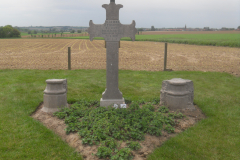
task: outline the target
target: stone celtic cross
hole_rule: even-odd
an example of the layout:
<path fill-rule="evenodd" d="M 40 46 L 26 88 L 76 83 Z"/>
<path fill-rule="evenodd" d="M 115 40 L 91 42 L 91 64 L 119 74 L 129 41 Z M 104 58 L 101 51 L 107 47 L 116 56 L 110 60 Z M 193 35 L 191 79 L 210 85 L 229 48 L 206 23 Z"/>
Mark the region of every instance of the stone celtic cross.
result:
<path fill-rule="evenodd" d="M 122 104 L 125 102 L 121 92 L 119 91 L 118 84 L 118 64 L 119 42 L 122 37 L 130 37 L 134 42 L 135 38 L 135 34 L 137 33 L 137 29 L 135 27 L 135 21 L 131 22 L 133 23 L 129 25 L 122 25 L 119 20 L 119 12 L 120 8 L 123 8 L 123 5 L 117 4 L 115 4 L 115 0 L 110 0 L 110 4 L 105 4 L 101 6 L 106 9 L 106 20 L 104 24 L 94 24 L 90 19 L 89 25 L 88 32 L 90 36 L 90 40 L 92 41 L 94 37 L 102 37 L 105 39 L 106 43 L 106 60 L 107 58 L 106 67 L 106 88 L 102 95 L 102 97 L 100 101 L 100 106 L 108 106 L 114 104 Z"/>

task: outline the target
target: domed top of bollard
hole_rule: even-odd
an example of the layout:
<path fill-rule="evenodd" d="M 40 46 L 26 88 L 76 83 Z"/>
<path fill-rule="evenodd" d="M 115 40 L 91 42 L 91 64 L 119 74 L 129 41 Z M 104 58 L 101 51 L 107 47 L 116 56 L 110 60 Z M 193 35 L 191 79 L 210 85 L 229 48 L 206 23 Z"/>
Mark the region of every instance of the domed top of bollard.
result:
<path fill-rule="evenodd" d="M 191 80 L 184 79 L 180 78 L 174 78 L 170 80 L 166 80 L 170 83 L 168 84 L 175 85 L 186 85 L 187 82 L 191 82 Z"/>
<path fill-rule="evenodd" d="M 46 83 L 50 84 L 48 83 L 55 83 L 53 84 L 59 83 L 63 83 L 65 79 L 48 79 L 47 78 Z"/>
<path fill-rule="evenodd" d="M 44 91 L 45 94 L 51 94 L 53 95 L 66 93 L 67 91 L 67 80 L 65 79 L 50 79 L 46 80 L 47 85 L 45 90 Z"/>

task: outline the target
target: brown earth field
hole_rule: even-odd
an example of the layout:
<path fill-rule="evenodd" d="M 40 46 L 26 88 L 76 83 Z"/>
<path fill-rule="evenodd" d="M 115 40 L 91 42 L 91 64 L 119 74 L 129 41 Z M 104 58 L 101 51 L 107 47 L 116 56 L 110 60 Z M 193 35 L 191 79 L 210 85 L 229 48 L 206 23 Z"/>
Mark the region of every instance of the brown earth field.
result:
<path fill-rule="evenodd" d="M 94 40 L 94 41 L 75 39 L 0 39 L 0 69 L 34 69 L 47 70 L 51 69 L 56 70 L 60 69 L 64 70 L 68 69 L 68 47 L 71 47 L 71 59 L 72 69 L 106 69 L 106 50 L 103 40 Z M 182 70 L 189 71 L 206 71 L 227 72 L 239 76 L 240 74 L 240 48 L 208 46 L 204 46 L 181 44 L 173 44 L 169 43 L 168 45 L 167 68 L 176 71 Z M 119 51 L 119 69 L 124 70 L 135 70 L 158 71 L 162 71 L 164 63 L 164 43 L 160 42 L 134 41 L 136 42 L 128 41 L 121 41 Z"/>
<path fill-rule="evenodd" d="M 187 109 L 179 111 L 185 115 L 185 117 L 181 119 L 176 119 L 174 120 L 176 124 L 174 133 L 169 133 L 163 130 L 162 132 L 162 136 L 155 136 L 148 134 L 145 135 L 145 140 L 143 141 L 138 141 L 141 146 L 141 148 L 140 149 L 136 151 L 132 151 L 132 155 L 134 156 L 133 160 L 146 160 L 147 156 L 157 147 L 159 147 L 166 141 L 172 137 L 173 137 L 187 129 L 206 117 L 196 105 L 194 106 L 195 110 L 192 111 Z M 91 146 L 82 144 L 82 142 L 81 137 L 77 134 L 79 133 L 71 133 L 67 135 L 65 130 L 67 126 L 66 125 L 64 121 L 64 120 L 59 119 L 52 114 L 41 111 L 43 104 L 40 104 L 36 111 L 31 115 L 33 118 L 39 121 L 48 128 L 54 132 L 58 135 L 66 142 L 72 147 L 75 148 L 76 152 L 80 153 L 85 160 L 101 160 L 97 157 L 98 156 L 92 155 L 97 153 L 97 148 L 100 146 L 94 145 Z M 127 146 L 126 142 L 118 142 L 122 145 L 117 149 L 119 149 L 123 148 Z M 170 114 L 175 112 L 170 110 Z M 156 110 L 157 106 L 155 106 Z"/>

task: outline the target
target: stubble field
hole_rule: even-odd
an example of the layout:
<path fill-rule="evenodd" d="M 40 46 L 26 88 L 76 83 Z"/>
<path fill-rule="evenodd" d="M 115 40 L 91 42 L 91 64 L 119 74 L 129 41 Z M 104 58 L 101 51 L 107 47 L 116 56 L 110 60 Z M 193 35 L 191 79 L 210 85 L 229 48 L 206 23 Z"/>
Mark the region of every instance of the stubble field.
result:
<path fill-rule="evenodd" d="M 39 69 L 43 70 L 56 69 L 67 69 L 68 65 L 68 55 L 67 48 L 71 46 L 72 54 L 72 69 L 106 69 L 106 51 L 103 40 L 94 40 L 94 41 L 74 39 L 4 39 L 6 40 L 0 39 L 0 69 Z M 203 46 L 180 44 L 168 44 L 168 57 L 167 68 L 174 70 L 209 71 L 226 72 L 240 76 L 240 48 L 221 47 L 209 46 Z M 126 70 L 136 70 L 159 71 L 163 70 L 164 56 L 164 43 L 158 42 L 154 42 L 140 41 L 136 42 L 126 41 L 121 41 L 121 45 L 119 51 L 119 69 Z"/>

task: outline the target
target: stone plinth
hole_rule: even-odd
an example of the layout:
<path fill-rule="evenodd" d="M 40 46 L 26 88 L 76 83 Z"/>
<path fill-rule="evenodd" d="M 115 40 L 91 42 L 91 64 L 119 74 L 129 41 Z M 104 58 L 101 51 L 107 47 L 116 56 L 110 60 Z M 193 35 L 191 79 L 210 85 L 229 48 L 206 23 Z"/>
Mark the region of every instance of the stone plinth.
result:
<path fill-rule="evenodd" d="M 173 78 L 175 79 L 167 80 L 166 80 L 162 82 L 162 86 L 160 98 L 160 105 L 164 105 L 168 107 L 173 110 L 178 110 L 187 109 L 194 110 L 195 108 L 193 104 L 194 94 L 194 90 L 193 83 L 191 80 L 187 80 L 179 78 Z"/>
<path fill-rule="evenodd" d="M 120 99 L 105 99 L 105 100 L 101 98 L 100 102 L 100 106 L 104 106 L 105 107 L 109 106 L 113 106 L 113 104 L 116 104 L 120 106 L 121 104 L 125 104 L 125 102 L 124 98 Z"/>
<path fill-rule="evenodd" d="M 44 102 L 43 106 L 42 111 L 50 113 L 53 113 L 59 111 L 59 110 L 68 106 L 67 101 L 67 80 L 65 79 L 50 79 L 46 80 L 47 85 L 45 90 L 44 91 Z"/>

